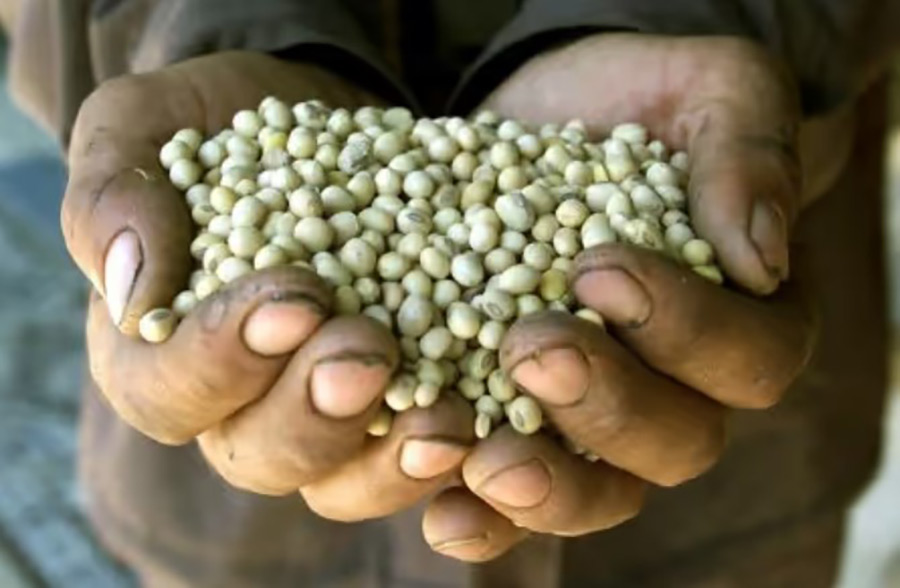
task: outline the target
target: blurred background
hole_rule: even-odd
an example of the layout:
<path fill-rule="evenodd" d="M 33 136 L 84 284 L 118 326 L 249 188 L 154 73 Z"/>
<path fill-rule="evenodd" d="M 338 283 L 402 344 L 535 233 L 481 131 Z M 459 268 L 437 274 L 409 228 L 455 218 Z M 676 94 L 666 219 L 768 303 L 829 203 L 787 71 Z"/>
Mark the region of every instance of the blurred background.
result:
<path fill-rule="evenodd" d="M 86 294 L 81 278 L 67 257 L 58 228 L 58 209 L 66 177 L 57 146 L 12 105 L 5 91 L 5 48 L 0 38 L 0 463 L 0 588 L 68 587 L 73 588 L 126 588 L 135 584 L 126 572 L 106 558 L 93 539 L 80 513 L 78 492 L 74 477 L 78 392 L 83 374 L 83 312 Z M 885 450 L 879 476 L 853 509 L 839 588 L 900 588 L 900 348 L 894 352 L 894 381 L 885 429 Z M 894 123 L 887 154 L 889 214 L 886 220 L 890 235 L 894 327 L 900 326 L 900 68 L 893 79 Z"/>

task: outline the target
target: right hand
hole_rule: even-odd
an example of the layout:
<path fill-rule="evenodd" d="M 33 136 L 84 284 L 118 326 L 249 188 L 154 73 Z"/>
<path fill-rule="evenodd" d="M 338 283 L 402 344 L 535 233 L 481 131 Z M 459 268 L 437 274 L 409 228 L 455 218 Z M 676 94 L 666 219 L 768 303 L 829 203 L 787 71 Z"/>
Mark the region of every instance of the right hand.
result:
<path fill-rule="evenodd" d="M 317 98 L 350 108 L 379 101 L 324 70 L 252 53 L 223 53 L 193 60 L 144 75 L 119 78 L 101 86 L 82 106 L 73 132 L 69 156 L 70 178 L 61 215 L 67 245 L 77 264 L 95 286 L 88 313 L 87 337 L 91 374 L 108 402 L 128 424 L 161 443 L 179 445 L 196 439 L 208 461 L 231 485 L 257 493 L 283 495 L 299 490 L 313 510 L 331 519 L 356 520 L 387 515 L 409 506 L 443 486 L 453 476 L 472 443 L 470 410 L 460 399 L 446 398 L 430 409 L 413 409 L 396 418 L 390 435 L 375 441 L 365 431 L 400 360 L 396 342 L 386 328 L 363 316 L 329 318 L 330 291 L 314 274 L 291 266 L 247 275 L 202 302 L 163 344 L 151 345 L 136 338 L 137 322 L 148 309 L 168 305 L 187 282 L 192 265 L 189 249 L 193 228 L 185 199 L 170 183 L 158 160 L 159 147 L 179 128 L 194 127 L 209 135 L 228 125 L 234 111 L 254 107 L 267 94 L 289 101 Z"/>

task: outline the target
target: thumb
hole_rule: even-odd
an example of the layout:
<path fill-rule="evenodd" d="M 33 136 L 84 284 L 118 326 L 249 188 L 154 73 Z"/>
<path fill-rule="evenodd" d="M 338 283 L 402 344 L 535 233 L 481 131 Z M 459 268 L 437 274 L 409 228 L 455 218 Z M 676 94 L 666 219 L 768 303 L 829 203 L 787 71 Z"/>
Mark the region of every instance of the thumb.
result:
<path fill-rule="evenodd" d="M 168 305 L 187 280 L 191 267 L 190 253 L 191 227 L 189 212 L 184 198 L 169 181 L 157 158 L 159 138 L 151 135 L 171 133 L 173 122 L 149 109 L 148 120 L 138 122 L 121 120 L 128 108 L 121 109 L 122 103 L 138 103 L 142 83 L 130 87 L 124 83 L 100 89 L 83 107 L 73 135 L 69 158 L 70 176 L 62 208 L 61 223 L 67 246 L 75 262 L 105 300 L 113 321 L 123 333 L 135 334 L 140 317 L 151 308 Z"/>
<path fill-rule="evenodd" d="M 696 228 L 716 248 L 720 265 L 736 283 L 757 294 L 770 294 L 789 276 L 790 266 L 788 253 L 791 226 L 800 210 L 802 193 L 802 176 L 798 145 L 800 110 L 788 83 L 780 83 L 773 75 L 761 89 L 751 83 L 752 92 L 726 91 L 719 95 L 707 96 L 688 136 L 691 159 L 689 194 L 690 213 Z"/>

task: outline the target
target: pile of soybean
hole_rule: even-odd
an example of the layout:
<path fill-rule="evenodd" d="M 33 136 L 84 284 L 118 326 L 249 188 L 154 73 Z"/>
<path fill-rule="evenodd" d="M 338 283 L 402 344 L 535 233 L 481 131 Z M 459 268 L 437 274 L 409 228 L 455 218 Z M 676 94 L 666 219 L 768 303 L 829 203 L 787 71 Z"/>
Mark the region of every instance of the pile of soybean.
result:
<path fill-rule="evenodd" d="M 388 434 L 394 413 L 434 404 L 442 393 L 460 394 L 475 406 L 475 434 L 482 439 L 506 419 L 519 433 L 532 434 L 545 425 L 539 405 L 529 396 L 519 394 L 510 378 L 498 366 L 498 349 L 509 326 L 519 317 L 546 310 L 564 311 L 601 325 L 602 317 L 578 304 L 567 286 L 575 257 L 581 250 L 605 243 L 624 242 L 658 251 L 719 284 L 723 279 L 710 244 L 696 236 L 686 213 L 687 153 L 671 151 L 639 124 L 620 124 L 603 141 L 591 142 L 582 121 L 534 127 L 484 110 L 472 118 L 415 118 L 407 108 L 332 109 L 316 99 L 291 106 L 270 96 L 255 110 L 238 111 L 231 127 L 208 139 L 195 129 L 179 130 L 161 150 L 160 159 L 174 185 L 183 191 L 198 233 L 190 248 L 197 265 L 188 286 L 169 307 L 151 310 L 140 321 L 140 333 L 147 341 L 159 343 L 170 337 L 179 319 L 226 284 L 256 270 L 288 264 L 311 269 L 334 288 L 337 314 L 364 314 L 388 326 L 400 341 L 403 361 L 368 432 L 377 436 Z"/>

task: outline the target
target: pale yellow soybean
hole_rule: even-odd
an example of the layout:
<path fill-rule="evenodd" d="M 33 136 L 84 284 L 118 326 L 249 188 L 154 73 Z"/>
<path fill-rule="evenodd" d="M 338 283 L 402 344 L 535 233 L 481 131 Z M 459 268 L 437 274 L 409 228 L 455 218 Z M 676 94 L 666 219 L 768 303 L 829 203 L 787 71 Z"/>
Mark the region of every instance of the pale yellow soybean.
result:
<path fill-rule="evenodd" d="M 169 171 L 170 182 L 179 189 L 185 191 L 199 182 L 203 174 L 203 170 L 198 163 L 190 159 L 178 159 L 173 162 Z"/>
<path fill-rule="evenodd" d="M 387 252 L 379 257 L 377 264 L 378 273 L 383 280 L 399 281 L 409 271 L 410 263 L 408 258 L 397 252 Z"/>
<path fill-rule="evenodd" d="M 255 198 L 261 202 L 270 212 L 274 211 L 281 212 L 287 211 L 288 203 L 287 199 L 282 192 L 273 188 L 263 188 L 255 193 Z"/>
<path fill-rule="evenodd" d="M 568 290 L 568 282 L 566 274 L 562 271 L 555 268 L 551 268 L 542 274 L 540 281 L 539 290 L 540 295 L 543 300 L 549 302 L 559 300 L 564 297 Z"/>
<path fill-rule="evenodd" d="M 427 235 L 431 232 L 433 225 L 430 215 L 421 210 L 407 206 L 398 212 L 396 219 L 396 227 L 402 234 L 417 233 Z"/>
<path fill-rule="evenodd" d="M 456 255 L 451 262 L 451 274 L 454 280 L 462 286 L 467 288 L 477 286 L 483 282 L 485 275 L 484 268 L 480 258 L 477 253 L 471 252 Z"/>
<path fill-rule="evenodd" d="M 638 123 L 623 123 L 614 127 L 611 133 L 611 137 L 628 143 L 637 144 L 646 144 L 649 137 L 649 133 L 645 126 Z"/>
<path fill-rule="evenodd" d="M 192 207 L 191 214 L 192 218 L 197 225 L 202 226 L 208 225 L 210 221 L 218 215 L 217 211 L 209 203 L 201 203 Z"/>
<path fill-rule="evenodd" d="M 656 162 L 649 166 L 646 172 L 647 181 L 654 186 L 660 186 L 664 185 L 677 187 L 681 182 L 681 172 L 674 167 L 666 163 L 660 162 Z"/>
<path fill-rule="evenodd" d="M 478 311 L 468 304 L 463 302 L 453 301 L 447 308 L 446 317 L 447 327 L 455 338 L 463 340 L 469 340 L 476 337 L 481 327 L 481 318 Z"/>
<path fill-rule="evenodd" d="M 582 249 L 579 232 L 573 228 L 563 227 L 556 232 L 553 239 L 553 246 L 558 255 L 565 257 L 573 257 Z"/>
<path fill-rule="evenodd" d="M 202 260 L 206 250 L 211 246 L 220 243 L 224 243 L 224 237 L 206 232 L 202 232 L 192 242 L 190 246 L 191 255 L 198 260 Z"/>
<path fill-rule="evenodd" d="M 630 242 L 641 247 L 657 250 L 663 250 L 665 242 L 662 233 L 658 227 L 644 218 L 630 220 L 625 226 L 624 231 L 625 238 Z"/>
<path fill-rule="evenodd" d="M 189 160 L 194 158 L 194 150 L 187 144 L 179 140 L 173 139 L 163 145 L 160 151 L 159 160 L 164 169 L 170 169 L 176 160 L 185 159 Z"/>
<path fill-rule="evenodd" d="M 493 193 L 493 182 L 490 183 L 475 179 L 462 191 L 460 203 L 462 209 L 466 210 L 476 204 L 484 204 L 489 201 Z"/>
<path fill-rule="evenodd" d="M 380 287 L 381 291 L 381 301 L 383 306 L 392 312 L 396 312 L 407 296 L 401 284 L 397 282 L 382 282 Z"/>
<path fill-rule="evenodd" d="M 522 254 L 529 241 L 525 234 L 515 231 L 504 231 L 500 237 L 500 247 L 512 252 L 517 255 Z"/>
<path fill-rule="evenodd" d="M 334 308 L 336 313 L 340 315 L 358 315 L 362 307 L 362 302 L 360 297 L 356 290 L 353 286 L 346 285 L 342 285 L 335 290 L 334 299 Z"/>
<path fill-rule="evenodd" d="M 402 303 L 399 308 L 397 314 L 397 322 L 399 331 L 405 335 L 413 337 L 420 337 L 426 333 L 431 325 L 435 309 L 430 300 L 417 296 L 408 296 Z"/>
<path fill-rule="evenodd" d="M 209 198 L 212 188 L 205 184 L 196 184 L 188 189 L 185 194 L 186 201 L 191 208 L 201 204 L 209 204 Z"/>
<path fill-rule="evenodd" d="M 384 235 L 387 235 L 393 232 L 395 225 L 394 216 L 384 209 L 375 207 L 371 207 L 363 210 L 359 213 L 359 220 L 363 227 L 374 230 Z"/>
<path fill-rule="evenodd" d="M 385 393 L 385 402 L 390 408 L 396 412 L 401 412 L 411 409 L 415 404 L 414 394 L 418 383 L 413 375 L 406 374 L 399 374 L 389 385 Z"/>
<path fill-rule="evenodd" d="M 556 219 L 561 226 L 571 228 L 579 228 L 584 222 L 590 214 L 590 211 L 586 205 L 579 200 L 573 199 L 569 199 L 560 203 L 555 212 Z"/>
<path fill-rule="evenodd" d="M 293 236 L 308 250 L 314 253 L 327 250 L 330 248 L 335 239 L 334 229 L 327 221 L 321 218 L 313 217 L 301 218 L 296 224 Z"/>
<path fill-rule="evenodd" d="M 489 414 L 478 412 L 477 411 L 474 423 L 474 433 L 477 439 L 485 439 L 490 435 L 492 427 L 492 420 Z"/>
<path fill-rule="evenodd" d="M 210 205 L 220 214 L 229 214 L 231 213 L 238 198 L 234 191 L 226 187 L 218 186 L 211 189 L 209 197 Z"/>
<path fill-rule="evenodd" d="M 265 205 L 259 200 L 252 196 L 244 196 L 235 203 L 231 213 L 231 218 L 232 226 L 237 227 L 259 227 L 265 219 L 269 211 Z"/>
<path fill-rule="evenodd" d="M 712 246 L 704 240 L 700 239 L 692 239 L 683 245 L 681 252 L 682 257 L 687 264 L 694 266 L 702 266 L 711 265 L 715 257 Z"/>
<path fill-rule="evenodd" d="M 209 273 L 215 273 L 220 263 L 233 255 L 229 248 L 225 243 L 218 243 L 210 246 L 205 250 L 201 264 L 204 270 Z"/>
<path fill-rule="evenodd" d="M 237 257 L 230 257 L 221 261 L 218 265 L 215 272 L 216 276 L 224 283 L 229 283 L 253 271 L 253 266 L 245 259 Z"/>
<path fill-rule="evenodd" d="M 560 257 L 560 258 L 555 259 L 550 269 L 556 269 L 562 272 L 566 275 L 570 275 L 574 272 L 575 268 L 575 264 L 574 260 L 568 258 L 564 258 Z"/>
<path fill-rule="evenodd" d="M 335 239 L 335 245 L 339 247 L 351 239 L 359 236 L 362 232 L 362 228 L 355 213 L 348 211 L 342 211 L 331 216 L 328 221 L 334 231 Z"/>
<path fill-rule="evenodd" d="M 258 251 L 254 257 L 253 265 L 254 269 L 259 270 L 286 265 L 292 260 L 286 251 L 274 244 L 269 244 L 264 246 Z"/>
<path fill-rule="evenodd" d="M 370 305 L 378 303 L 381 299 L 381 287 L 378 281 L 373 278 L 367 277 L 357 279 L 354 283 L 354 286 L 363 304 Z"/>
<path fill-rule="evenodd" d="M 186 316 L 195 309 L 199 302 L 197 295 L 192 290 L 187 290 L 179 293 L 173 300 L 172 309 L 176 316 L 180 318 Z"/>
<path fill-rule="evenodd" d="M 482 313 L 490 320 L 502 322 L 507 322 L 511 320 L 516 316 L 517 306 L 515 297 L 502 290 L 490 288 L 483 293 L 475 297 L 472 302 L 472 306 Z"/>
<path fill-rule="evenodd" d="M 415 372 L 417 379 L 421 382 L 425 382 L 435 384 L 439 389 L 446 382 L 445 373 L 438 361 L 426 358 L 421 358 L 416 361 Z"/>
<path fill-rule="evenodd" d="M 432 382 L 419 382 L 414 392 L 414 400 L 417 407 L 424 408 L 428 408 L 436 403 L 440 396 L 440 386 Z"/>
<path fill-rule="evenodd" d="M 424 298 L 431 298 L 433 293 L 433 283 L 431 278 L 422 270 L 417 268 L 406 274 L 402 279 L 401 283 L 408 294 L 420 296 Z"/>
<path fill-rule="evenodd" d="M 475 401 L 484 394 L 486 390 L 486 386 L 483 380 L 479 380 L 468 376 L 463 376 L 457 383 L 457 389 L 462 396 L 468 400 Z"/>
<path fill-rule="evenodd" d="M 486 254 L 484 258 L 484 267 L 491 275 L 496 275 L 501 273 L 510 267 L 516 264 L 517 260 L 516 254 L 507 249 L 501 248 L 494 249 Z"/>
<path fill-rule="evenodd" d="M 687 243 L 695 238 L 694 232 L 688 225 L 679 223 L 670 226 L 666 228 L 664 239 L 670 250 L 676 252 L 680 255 L 683 248 Z"/>
<path fill-rule="evenodd" d="M 144 340 L 151 343 L 161 343 L 170 338 L 175 329 L 177 322 L 177 317 L 169 308 L 156 308 L 143 315 L 139 322 L 139 333 Z"/>
<path fill-rule="evenodd" d="M 671 210 L 667 210 L 662 216 L 661 221 L 663 226 L 668 227 L 677 224 L 689 224 L 689 218 L 686 213 L 681 210 L 673 209 Z"/>
<path fill-rule="evenodd" d="M 578 310 L 574 313 L 577 317 L 595 324 L 601 327 L 605 327 L 605 322 L 601 315 L 596 311 L 592 309 L 588 308 L 583 308 Z"/>
<path fill-rule="evenodd" d="M 335 287 L 346 285 L 351 285 L 353 281 L 353 274 L 336 258 L 329 253 L 327 256 L 313 259 L 313 265 L 317 274 L 327 283 Z"/>
<path fill-rule="evenodd" d="M 525 248 L 522 254 L 522 259 L 523 263 L 539 271 L 544 271 L 549 269 L 555 256 L 555 252 L 547 243 L 538 242 L 528 244 Z"/>
<path fill-rule="evenodd" d="M 692 268 L 694 272 L 711 281 L 714 283 L 721 285 L 724 281 L 724 277 L 720 269 L 714 265 L 699 265 Z"/>
<path fill-rule="evenodd" d="M 485 253 L 495 248 L 499 243 L 500 236 L 497 227 L 490 223 L 485 222 L 481 223 L 475 223 L 471 225 L 468 245 L 474 251 L 481 253 Z"/>
<path fill-rule="evenodd" d="M 516 431 L 523 434 L 528 435 L 536 433 L 541 427 L 543 420 L 543 414 L 539 405 L 531 396 L 520 395 L 509 403 L 507 411 L 507 415 L 511 424 Z"/>
<path fill-rule="evenodd" d="M 501 369 L 495 369 L 489 375 L 487 381 L 487 388 L 490 395 L 497 403 L 505 403 L 511 401 L 516 395 L 516 390 L 515 385 L 506 373 Z"/>
<path fill-rule="evenodd" d="M 492 350 L 484 348 L 479 348 L 465 354 L 462 358 L 461 365 L 462 372 L 469 377 L 479 381 L 487 379 L 491 372 L 497 368 L 498 360 L 497 353 Z"/>
<path fill-rule="evenodd" d="M 228 245 L 232 252 L 238 257 L 246 259 L 251 259 L 259 250 L 264 245 L 266 241 L 261 232 L 257 229 L 253 227 L 235 227 L 227 238 Z"/>
<path fill-rule="evenodd" d="M 482 325 L 477 337 L 478 342 L 483 348 L 491 350 L 498 350 L 506 333 L 507 328 L 506 325 L 498 321 L 487 321 Z"/>
<path fill-rule="evenodd" d="M 522 193 L 500 195 L 495 202 L 494 209 L 502 222 L 508 229 L 520 232 L 527 232 L 533 227 L 537 216 L 533 206 Z"/>
<path fill-rule="evenodd" d="M 543 311 L 545 309 L 545 305 L 543 301 L 539 296 L 532 294 L 528 294 L 517 297 L 516 301 L 517 307 L 517 317 L 521 318 L 528 315 Z"/>
<path fill-rule="evenodd" d="M 531 235 L 536 241 L 546 243 L 552 242 L 553 239 L 560 227 L 559 223 L 554 214 L 549 213 L 543 215 L 537 219 L 531 231 Z"/>
<path fill-rule="evenodd" d="M 520 159 L 520 155 L 517 147 L 508 141 L 499 141 L 491 146 L 489 160 L 491 165 L 498 170 L 502 170 L 517 165 Z"/>
<path fill-rule="evenodd" d="M 212 234 L 218 235 L 224 238 L 228 238 L 232 231 L 233 227 L 231 216 L 226 214 L 220 214 L 212 218 L 206 226 L 207 231 Z"/>
<path fill-rule="evenodd" d="M 216 275 L 205 274 L 198 279 L 195 284 L 193 290 L 199 300 L 203 300 L 218 291 L 222 287 L 222 282 Z"/>
<path fill-rule="evenodd" d="M 475 409 L 478 414 L 484 414 L 490 417 L 492 423 L 497 424 L 503 419 L 504 415 L 503 405 L 499 402 L 489 393 L 483 395 L 476 400 L 475 405 Z M 490 393 L 490 387 L 488 383 L 488 390 Z"/>
<path fill-rule="evenodd" d="M 521 166 L 515 165 L 501 170 L 497 178 L 497 188 L 499 192 L 504 193 L 510 192 L 521 189 L 528 185 L 529 180 L 528 175 Z"/>
<path fill-rule="evenodd" d="M 443 358 L 453 343 L 453 336 L 450 330 L 445 327 L 440 326 L 429 329 L 422 337 L 419 342 L 419 346 L 422 356 L 429 359 L 436 360 Z"/>
<path fill-rule="evenodd" d="M 461 299 L 462 293 L 460 286 L 452 280 L 442 279 L 435 283 L 432 296 L 432 300 L 436 307 L 440 309 L 448 309 L 450 305 Z"/>
<path fill-rule="evenodd" d="M 356 277 L 365 277 L 373 274 L 377 263 L 377 255 L 375 251 L 369 243 L 357 237 L 348 240 L 341 249 L 339 254 L 339 258 L 342 264 Z"/>
<path fill-rule="evenodd" d="M 382 324 L 389 329 L 393 329 L 393 318 L 391 313 L 384 306 L 378 305 L 370 305 L 363 310 L 363 314 Z"/>

